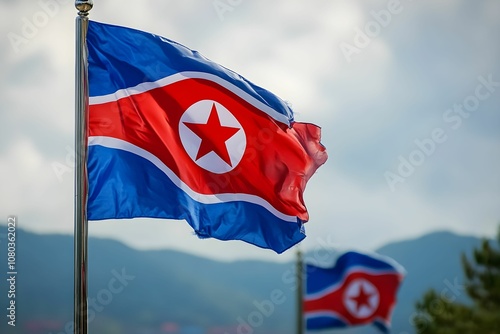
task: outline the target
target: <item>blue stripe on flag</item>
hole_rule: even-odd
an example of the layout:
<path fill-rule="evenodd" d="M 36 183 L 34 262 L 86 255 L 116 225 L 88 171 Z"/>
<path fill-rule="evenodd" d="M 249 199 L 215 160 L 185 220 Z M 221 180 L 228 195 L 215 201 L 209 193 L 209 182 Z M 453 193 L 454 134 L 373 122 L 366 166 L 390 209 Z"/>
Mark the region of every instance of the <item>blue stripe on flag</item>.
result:
<path fill-rule="evenodd" d="M 309 317 L 311 318 L 306 318 L 306 328 L 309 330 L 313 330 L 329 328 L 340 328 L 347 327 L 347 324 L 341 320 L 333 316 L 321 316 L 317 315 L 319 316 Z"/>
<path fill-rule="evenodd" d="M 133 87 L 144 82 L 153 82 L 176 73 L 190 71 L 210 73 L 222 78 L 242 89 L 260 101 L 284 115 L 292 122 L 293 116 L 291 109 L 280 99 L 270 92 L 252 83 L 238 74 L 220 65 L 209 60 L 198 52 L 190 49 L 178 43 L 156 35 L 138 30 L 90 21 L 87 35 L 89 68 L 90 96 L 95 97 L 114 93 L 119 90 Z M 112 63 L 107 59 L 113 59 Z"/>
<path fill-rule="evenodd" d="M 256 204 L 236 201 L 232 202 L 209 204 L 198 203 L 180 189 L 160 170 L 151 162 L 130 152 L 92 144 L 89 148 L 88 160 L 89 172 L 89 195 L 88 220 L 114 219 L 140 217 L 179 219 L 186 219 L 200 237 L 211 237 L 221 240 L 228 240 L 239 239 L 263 248 L 271 248 L 280 253 L 301 240 L 305 238 L 299 223 L 291 223 L 278 218 L 264 208 Z"/>

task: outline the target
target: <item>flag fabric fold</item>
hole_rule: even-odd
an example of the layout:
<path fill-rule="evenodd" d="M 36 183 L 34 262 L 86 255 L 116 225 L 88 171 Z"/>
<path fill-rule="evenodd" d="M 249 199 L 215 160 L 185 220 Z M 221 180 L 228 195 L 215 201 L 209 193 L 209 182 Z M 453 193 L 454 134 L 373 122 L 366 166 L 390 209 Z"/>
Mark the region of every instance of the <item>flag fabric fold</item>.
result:
<path fill-rule="evenodd" d="M 310 264 L 306 265 L 307 279 L 303 306 L 307 330 L 320 330 L 332 328 L 340 328 L 359 325 L 373 324 L 384 333 L 389 333 L 392 311 L 396 303 L 396 295 L 406 271 L 396 262 L 392 259 L 375 254 L 366 254 L 350 251 L 339 256 L 334 266 L 330 268 L 323 268 Z"/>
<path fill-rule="evenodd" d="M 89 180 L 88 220 L 96 220 L 143 217 L 177 219 L 185 219 L 200 237 L 211 237 L 223 240 L 240 240 L 281 253 L 304 238 L 303 225 L 309 218 L 303 198 L 303 194 L 307 181 L 327 159 L 327 152 L 320 142 L 320 128 L 314 125 L 295 122 L 290 107 L 274 94 L 250 82 L 241 76 L 207 59 L 197 52 L 162 37 L 137 30 L 90 21 L 87 37 L 90 94 L 88 170 Z"/>

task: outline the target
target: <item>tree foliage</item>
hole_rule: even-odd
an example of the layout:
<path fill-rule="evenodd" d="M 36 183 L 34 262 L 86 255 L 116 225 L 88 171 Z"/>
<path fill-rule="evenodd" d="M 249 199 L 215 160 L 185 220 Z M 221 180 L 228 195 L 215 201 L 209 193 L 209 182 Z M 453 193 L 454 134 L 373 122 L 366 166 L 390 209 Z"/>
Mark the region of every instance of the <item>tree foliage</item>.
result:
<path fill-rule="evenodd" d="M 463 270 L 465 275 L 465 283 L 463 287 L 472 302 L 466 304 L 457 302 L 457 294 L 450 293 L 449 289 L 444 289 L 439 293 L 434 290 L 429 290 L 416 304 L 416 315 L 413 320 L 418 333 L 435 334 L 475 333 L 486 334 L 500 334 L 500 226 L 496 242 L 483 240 L 481 246 L 473 250 L 472 259 L 470 261 L 464 253 L 461 258 Z"/>

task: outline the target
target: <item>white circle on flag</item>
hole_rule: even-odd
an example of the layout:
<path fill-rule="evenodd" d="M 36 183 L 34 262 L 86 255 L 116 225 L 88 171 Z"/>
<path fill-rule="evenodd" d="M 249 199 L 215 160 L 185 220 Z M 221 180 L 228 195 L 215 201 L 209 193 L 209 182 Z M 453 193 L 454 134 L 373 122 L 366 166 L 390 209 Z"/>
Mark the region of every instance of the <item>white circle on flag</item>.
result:
<path fill-rule="evenodd" d="M 343 301 L 346 308 L 353 317 L 360 319 L 371 317 L 378 308 L 380 300 L 379 292 L 375 286 L 366 279 L 358 278 L 360 279 L 354 279 L 346 288 L 343 295 Z"/>
<path fill-rule="evenodd" d="M 221 104 L 212 100 L 201 100 L 191 105 L 183 114 L 180 119 L 179 126 L 179 133 L 182 145 L 189 156 L 197 165 L 206 170 L 218 174 L 226 173 L 232 170 L 238 165 L 242 158 L 246 148 L 246 136 L 243 127 L 229 110 Z M 222 151 L 218 153 L 214 150 L 208 150 L 208 152 L 199 156 L 200 150 L 203 150 L 202 145 L 203 140 L 211 142 L 217 136 L 220 129 L 229 129 L 230 133 L 229 138 L 216 143 L 214 144 Z M 207 127 L 202 134 L 196 133 L 191 127 Z M 214 146 L 206 143 L 203 143 L 207 146 Z M 211 123 L 213 128 L 208 127 Z"/>

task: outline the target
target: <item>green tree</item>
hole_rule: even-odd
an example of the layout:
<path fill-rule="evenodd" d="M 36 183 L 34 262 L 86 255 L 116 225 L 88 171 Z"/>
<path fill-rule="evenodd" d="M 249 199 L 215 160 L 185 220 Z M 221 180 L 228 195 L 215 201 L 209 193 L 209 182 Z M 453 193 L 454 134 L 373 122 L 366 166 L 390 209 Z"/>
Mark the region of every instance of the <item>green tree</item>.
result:
<path fill-rule="evenodd" d="M 466 280 L 465 289 L 471 300 L 470 304 L 463 304 L 456 301 L 456 296 L 450 296 L 443 292 L 439 294 L 434 290 L 429 290 L 416 304 L 417 316 L 413 319 L 418 333 L 435 334 L 466 334 L 470 333 L 489 334 L 500 334 L 500 329 L 500 226 L 496 242 L 484 240 L 479 248 L 474 249 L 472 256 L 473 262 L 462 253 L 462 265 Z"/>

